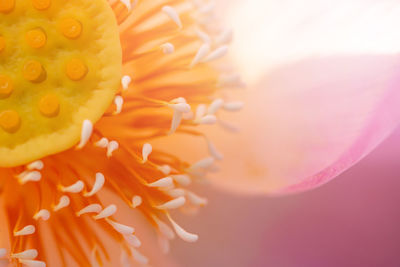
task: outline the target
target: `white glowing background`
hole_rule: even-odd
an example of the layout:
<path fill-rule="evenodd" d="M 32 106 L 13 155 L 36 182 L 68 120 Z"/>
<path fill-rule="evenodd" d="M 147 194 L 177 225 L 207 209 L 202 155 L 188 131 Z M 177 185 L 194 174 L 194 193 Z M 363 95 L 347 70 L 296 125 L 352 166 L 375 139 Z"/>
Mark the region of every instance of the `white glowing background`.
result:
<path fill-rule="evenodd" d="M 235 41 L 233 45 L 231 54 L 240 70 L 249 83 L 261 76 L 270 68 L 309 56 L 340 54 L 387 53 L 398 53 L 400 49 L 400 2 L 396 0 L 229 0 L 224 3 L 229 7 L 222 11 L 226 16 L 226 23 L 231 25 L 235 30 Z"/>

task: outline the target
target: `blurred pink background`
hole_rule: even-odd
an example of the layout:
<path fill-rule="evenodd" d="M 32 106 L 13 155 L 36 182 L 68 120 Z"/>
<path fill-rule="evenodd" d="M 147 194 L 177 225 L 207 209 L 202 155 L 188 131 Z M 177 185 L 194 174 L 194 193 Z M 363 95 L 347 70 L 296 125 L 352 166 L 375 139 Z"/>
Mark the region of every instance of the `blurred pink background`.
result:
<path fill-rule="evenodd" d="M 232 267 L 251 266 L 307 267 L 320 266 L 364 266 L 400 266 L 400 193 L 400 173 L 399 168 L 400 148 L 400 130 L 397 130 L 394 134 L 366 158 L 336 179 L 317 189 L 301 194 L 277 198 L 237 196 L 206 187 L 202 193 L 208 196 L 210 204 L 194 217 L 181 216 L 178 221 L 200 235 L 198 243 L 192 245 L 179 241 L 173 243 L 172 256 L 183 266 L 199 267 L 206 266 L 228 266 Z"/>

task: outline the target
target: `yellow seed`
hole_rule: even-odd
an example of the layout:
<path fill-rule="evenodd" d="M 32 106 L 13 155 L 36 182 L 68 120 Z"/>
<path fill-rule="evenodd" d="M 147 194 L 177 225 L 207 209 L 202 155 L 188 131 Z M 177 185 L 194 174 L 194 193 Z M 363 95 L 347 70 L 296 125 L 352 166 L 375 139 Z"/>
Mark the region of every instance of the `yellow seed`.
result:
<path fill-rule="evenodd" d="M 61 31 L 64 36 L 70 39 L 76 39 L 81 35 L 82 31 L 82 24 L 78 21 L 76 19 L 68 18 L 61 21 L 60 26 Z"/>
<path fill-rule="evenodd" d="M 5 38 L 2 36 L 0 36 L 0 53 L 5 50 L 6 44 Z"/>
<path fill-rule="evenodd" d="M 41 11 L 49 9 L 51 5 L 51 0 L 32 0 L 32 4 L 34 8 Z"/>
<path fill-rule="evenodd" d="M 88 71 L 88 69 L 84 62 L 80 59 L 74 58 L 76 59 L 71 59 L 71 60 L 67 62 L 66 69 L 66 73 L 69 78 L 74 81 L 78 81 L 83 79 L 86 75 Z"/>
<path fill-rule="evenodd" d="M 33 60 L 29 60 L 31 61 L 27 61 L 23 67 L 23 75 L 26 80 L 33 82 L 40 82 L 44 80 L 46 75 L 44 70 L 40 62 Z"/>
<path fill-rule="evenodd" d="M 58 98 L 56 95 L 52 94 L 48 94 L 41 98 L 41 99 L 39 103 L 39 109 L 42 114 L 43 115 L 49 117 L 53 117 L 58 115 L 60 107 L 60 103 Z"/>
<path fill-rule="evenodd" d="M 4 130 L 10 133 L 12 133 L 16 132 L 19 128 L 21 123 L 20 118 L 17 112 L 13 110 L 7 110 L 0 113 L 0 127 Z"/>
<path fill-rule="evenodd" d="M 8 76 L 4 75 L 0 75 L 0 99 L 5 98 L 11 95 L 12 91 L 13 91 L 14 87 L 12 79 Z"/>
<path fill-rule="evenodd" d="M 0 12 L 3 13 L 8 13 L 12 11 L 15 7 L 15 0 L 1 0 L 0 3 Z"/>
<path fill-rule="evenodd" d="M 26 36 L 26 41 L 30 47 L 38 49 L 41 48 L 46 45 L 47 39 L 46 34 L 40 29 L 34 29 L 27 32 L 25 38 Z"/>

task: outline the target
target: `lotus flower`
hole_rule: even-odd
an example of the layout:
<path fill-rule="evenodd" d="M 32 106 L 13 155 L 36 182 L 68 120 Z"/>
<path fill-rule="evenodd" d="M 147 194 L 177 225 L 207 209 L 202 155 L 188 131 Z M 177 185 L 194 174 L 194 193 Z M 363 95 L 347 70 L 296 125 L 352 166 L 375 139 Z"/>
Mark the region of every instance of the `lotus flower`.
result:
<path fill-rule="evenodd" d="M 396 90 L 399 64 L 389 46 L 367 46 L 357 51 L 359 43 L 343 53 L 341 46 L 331 48 L 332 39 L 314 39 L 311 29 L 329 14 L 339 14 L 335 11 L 357 10 L 367 4 L 384 11 L 393 6 L 394 2 L 357 1 L 332 3 L 323 1 L 310 1 L 314 14 L 310 15 L 302 3 L 268 1 L 264 3 L 248 1 L 246 5 L 257 7 L 252 12 L 246 11 L 239 1 L 230 3 L 239 7 L 231 14 L 236 19 L 239 41 L 235 61 L 249 82 L 262 90 L 249 89 L 244 97 L 248 101 L 245 110 L 231 118 L 220 111 L 239 111 L 243 106 L 228 89 L 244 87 L 241 79 L 221 59 L 227 52 L 233 31 L 219 27 L 213 11 L 215 7 L 211 1 L 166 0 L 110 1 L 3 0 L 0 4 L 0 50 L 2 63 L 0 81 L 0 170 L 1 214 L 2 224 L 0 254 L 6 264 L 31 266 L 72 266 L 148 264 L 149 260 L 158 265 L 169 265 L 157 250 L 148 228 L 155 234 L 161 252 L 168 252 L 170 240 L 177 236 L 188 242 L 195 242 L 199 237 L 185 230 L 172 217 L 172 209 L 191 213 L 207 203 L 206 199 L 195 194 L 189 186 L 193 181 L 205 182 L 205 174 L 212 173 L 211 181 L 217 185 L 243 192 L 282 194 L 313 188 L 336 176 L 366 155 L 394 129 L 400 118 L 400 111 L 395 107 L 400 100 L 400 91 Z M 277 51 L 267 47 L 287 29 L 297 34 L 276 47 L 290 52 L 290 60 L 271 57 Z M 241 133 L 231 135 L 208 129 L 210 124 L 218 124 L 225 130 L 237 131 L 230 123 L 238 117 Z M 294 41 L 311 40 L 314 45 L 309 51 Z M 254 19 L 259 13 L 263 20 L 259 23 L 245 20 L 247 13 Z M 337 17 L 333 16 L 329 22 L 337 29 Z M 221 172 L 216 172 L 215 161 L 221 161 Z M 328 51 L 319 51 L 318 47 L 330 47 Z M 343 22 L 350 29 L 351 20 Z M 257 39 L 247 35 L 254 31 Z"/>

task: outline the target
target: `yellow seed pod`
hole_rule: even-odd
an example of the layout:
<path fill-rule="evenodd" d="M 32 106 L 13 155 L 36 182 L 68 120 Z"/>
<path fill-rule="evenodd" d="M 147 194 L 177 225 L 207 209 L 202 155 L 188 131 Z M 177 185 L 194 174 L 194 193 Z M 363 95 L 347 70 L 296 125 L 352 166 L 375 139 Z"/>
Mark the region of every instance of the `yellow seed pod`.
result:
<path fill-rule="evenodd" d="M 74 147 L 79 141 L 83 120 L 89 120 L 93 123 L 99 120 L 111 103 L 119 87 L 122 69 L 122 54 L 117 23 L 113 11 L 106 0 L 17 0 L 0 0 L 0 53 L 2 60 L 0 67 L 0 167 L 10 167 L 25 164 L 46 156 Z"/>

